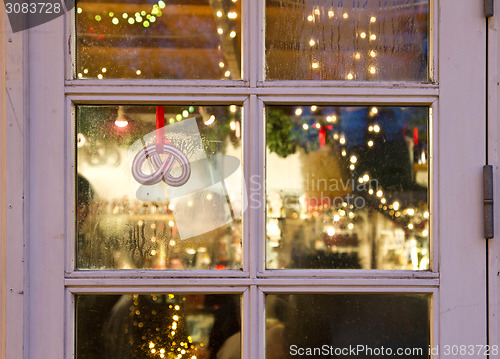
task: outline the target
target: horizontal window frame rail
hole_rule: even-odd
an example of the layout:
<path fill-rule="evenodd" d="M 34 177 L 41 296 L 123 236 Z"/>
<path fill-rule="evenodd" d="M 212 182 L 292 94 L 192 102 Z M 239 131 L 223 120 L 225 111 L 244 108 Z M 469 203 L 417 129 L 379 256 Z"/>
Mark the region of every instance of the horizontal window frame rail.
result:
<path fill-rule="evenodd" d="M 330 288 L 337 290 L 344 288 L 349 291 L 353 291 L 357 288 L 373 288 L 374 292 L 384 287 L 401 290 L 404 288 L 431 288 L 438 287 L 440 283 L 439 278 L 415 278 L 411 279 L 403 278 L 378 278 L 374 277 L 358 278 L 347 277 L 341 278 L 314 278 L 310 277 L 296 278 L 161 278 L 146 278 L 142 277 L 134 278 L 125 278 L 110 277 L 106 278 L 65 278 L 65 287 L 77 287 L 83 290 L 110 290 L 110 288 L 117 288 L 123 291 L 126 287 L 141 288 L 156 288 L 160 287 L 191 288 L 197 291 L 201 288 L 229 288 L 232 290 L 239 287 L 257 286 L 261 288 L 268 287 L 296 288 L 310 288 L 313 290 L 326 290 Z"/>
<path fill-rule="evenodd" d="M 379 97 L 383 96 L 390 97 L 429 97 L 438 98 L 440 88 L 436 85 L 425 86 L 423 85 L 417 86 L 407 83 L 372 86 L 364 86 L 367 84 L 360 84 L 356 86 L 345 86 L 338 84 L 333 84 L 329 86 L 312 86 L 306 83 L 293 87 L 282 86 L 270 87 L 236 87 L 222 86 L 218 87 L 208 86 L 167 86 L 149 82 L 141 83 L 136 82 L 120 85 L 115 85 L 108 83 L 103 82 L 94 84 L 65 85 L 65 95 L 72 97 L 89 95 L 113 96 L 126 95 L 135 95 L 141 97 L 151 96 L 172 95 L 178 96 L 185 95 L 207 96 L 211 95 L 234 96 L 262 95 L 303 96 L 336 96 Z"/>

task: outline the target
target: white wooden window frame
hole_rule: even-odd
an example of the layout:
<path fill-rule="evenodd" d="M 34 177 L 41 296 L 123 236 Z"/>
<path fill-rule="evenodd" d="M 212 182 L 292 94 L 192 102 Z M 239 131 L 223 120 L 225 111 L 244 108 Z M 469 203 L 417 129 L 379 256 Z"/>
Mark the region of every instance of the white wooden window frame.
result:
<path fill-rule="evenodd" d="M 4 65 L 10 75 L 17 69 L 15 101 L 23 110 L 21 115 L 24 131 L 17 135 L 8 130 L 9 120 L 15 117 L 6 102 L 2 101 L 1 164 L 2 178 L 9 178 L 9 182 L 2 181 L 0 193 L 2 232 L 1 251 L 3 260 L 0 268 L 2 295 L 1 343 L 5 343 L 0 356 L 22 354 L 23 358 L 73 358 L 74 294 L 93 293 L 201 292 L 242 294 L 243 358 L 264 358 L 264 294 L 269 293 L 296 292 L 335 293 L 427 293 L 431 295 L 431 345 L 486 344 L 486 322 L 485 243 L 482 239 L 481 170 L 485 149 L 485 91 L 485 65 L 476 58 L 485 52 L 485 24 L 482 11 L 482 1 L 458 0 L 431 0 L 431 83 L 375 82 L 264 81 L 263 26 L 264 0 L 246 0 L 243 10 L 243 40 L 244 77 L 243 81 L 73 80 L 72 56 L 74 52 L 73 17 L 60 18 L 20 34 L 1 33 L 0 54 L 13 42 L 13 54 Z M 249 209 L 244 216 L 244 267 L 242 271 L 74 271 L 73 255 L 74 251 L 74 106 L 81 104 L 193 103 L 239 104 L 244 106 L 244 175 L 259 174 L 264 179 L 265 144 L 264 121 L 265 104 L 396 105 L 420 104 L 430 106 L 433 114 L 430 124 L 431 168 L 430 193 L 432 248 L 431 271 L 327 270 L 265 270 L 264 235 L 264 209 Z M 8 293 L 10 282 L 13 290 L 24 290 L 25 304 L 20 306 L 16 296 Z M 11 82 L 5 75 L 2 79 L 3 89 Z M 0 26 L 7 28 L 2 12 Z M 23 276 L 11 273 L 21 267 Z M 16 238 L 23 238 L 24 252 Z M 264 199 L 264 186 L 257 194 Z M 20 156 L 19 143 L 22 137 L 23 149 Z M 18 213 L 8 212 L 9 204 Z M 19 314 L 24 318 L 20 321 L 13 317 Z M 22 340 L 13 333 L 23 333 Z M 17 197 L 24 193 L 24 202 Z M 7 176 L 14 170 L 17 176 Z M 4 90 L 2 100 L 8 98 Z"/>

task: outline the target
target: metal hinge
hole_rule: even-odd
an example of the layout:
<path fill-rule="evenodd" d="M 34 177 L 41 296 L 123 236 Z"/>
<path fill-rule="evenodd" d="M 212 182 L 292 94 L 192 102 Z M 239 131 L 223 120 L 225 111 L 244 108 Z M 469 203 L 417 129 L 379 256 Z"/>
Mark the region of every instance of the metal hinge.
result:
<path fill-rule="evenodd" d="M 494 0 L 484 0 L 484 16 L 487 18 L 492 17 L 494 14 Z"/>
<path fill-rule="evenodd" d="M 494 236 L 494 214 L 493 185 L 493 165 L 484 165 L 483 168 L 483 177 L 484 217 L 484 239 L 492 239 Z"/>

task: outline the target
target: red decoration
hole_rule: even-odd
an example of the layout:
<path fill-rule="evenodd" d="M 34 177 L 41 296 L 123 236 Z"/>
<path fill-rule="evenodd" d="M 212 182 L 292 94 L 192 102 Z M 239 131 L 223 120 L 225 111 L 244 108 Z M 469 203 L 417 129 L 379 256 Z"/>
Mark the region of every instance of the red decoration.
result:
<path fill-rule="evenodd" d="M 165 110 L 164 106 L 156 106 L 156 137 L 157 153 L 162 153 L 162 145 L 164 144 L 165 138 L 165 131 L 164 133 L 165 127 L 165 123 L 164 114 Z"/>

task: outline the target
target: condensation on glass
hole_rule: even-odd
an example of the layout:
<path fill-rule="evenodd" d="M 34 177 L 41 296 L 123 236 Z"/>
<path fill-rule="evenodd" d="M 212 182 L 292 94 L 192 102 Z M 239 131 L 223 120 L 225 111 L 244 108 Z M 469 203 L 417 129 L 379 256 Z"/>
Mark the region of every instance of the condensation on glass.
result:
<path fill-rule="evenodd" d="M 266 241 L 266 265 L 268 269 L 302 268 L 317 269 L 363 269 L 428 270 L 430 262 L 428 192 L 428 136 L 429 108 L 412 106 L 405 107 L 383 106 L 270 106 L 266 107 L 267 139 L 267 165 L 266 196 L 267 202 Z"/>
<path fill-rule="evenodd" d="M 266 0 L 266 56 L 266 78 L 270 80 L 312 80 L 377 81 L 428 81 L 429 2 L 425 0 Z"/>
<path fill-rule="evenodd" d="M 196 359 L 221 357 L 240 358 L 241 307 L 239 295 L 159 293 L 155 294 L 76 295 L 76 340 L 75 345 L 76 359 L 114 359 L 175 358 Z"/>
<path fill-rule="evenodd" d="M 76 143 L 77 165 L 76 208 L 76 268 L 82 269 L 242 269 L 242 235 L 241 214 L 244 210 L 242 196 L 242 124 L 241 107 L 235 105 L 221 106 L 182 105 L 178 106 L 128 106 L 82 105 L 77 107 Z M 171 168 L 164 167 L 172 158 L 174 163 Z M 182 177 L 188 168 L 190 172 L 187 179 Z M 174 182 L 184 178 L 183 182 Z"/>
<path fill-rule="evenodd" d="M 424 294 L 312 294 L 266 294 L 266 359 L 307 358 L 342 358 L 353 357 L 362 359 L 380 357 L 403 358 L 429 358 L 430 336 L 430 295 Z"/>
<path fill-rule="evenodd" d="M 76 77 L 82 79 L 241 79 L 241 0 L 192 0 L 188 1 L 170 0 L 147 1 L 99 0 L 78 0 L 76 19 Z"/>

